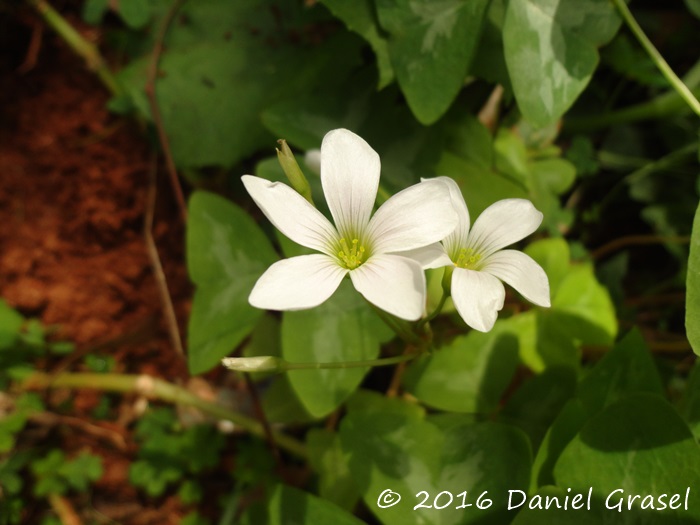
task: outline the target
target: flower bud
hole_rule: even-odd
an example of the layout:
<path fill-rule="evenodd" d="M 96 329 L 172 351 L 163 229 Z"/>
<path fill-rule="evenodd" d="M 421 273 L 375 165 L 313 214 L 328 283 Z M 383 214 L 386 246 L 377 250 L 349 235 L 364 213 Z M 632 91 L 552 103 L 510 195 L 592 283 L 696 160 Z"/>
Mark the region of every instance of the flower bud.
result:
<path fill-rule="evenodd" d="M 310 186 L 298 164 L 291 150 L 284 139 L 277 140 L 281 147 L 276 150 L 279 162 L 292 187 L 308 201 L 313 204 Z"/>
<path fill-rule="evenodd" d="M 235 358 L 226 358 L 222 359 L 222 363 L 226 368 L 242 372 L 265 372 L 280 371 L 284 370 L 284 361 L 278 357 L 270 356 L 262 356 L 258 357 L 251 357 L 247 358 L 243 357 Z"/>

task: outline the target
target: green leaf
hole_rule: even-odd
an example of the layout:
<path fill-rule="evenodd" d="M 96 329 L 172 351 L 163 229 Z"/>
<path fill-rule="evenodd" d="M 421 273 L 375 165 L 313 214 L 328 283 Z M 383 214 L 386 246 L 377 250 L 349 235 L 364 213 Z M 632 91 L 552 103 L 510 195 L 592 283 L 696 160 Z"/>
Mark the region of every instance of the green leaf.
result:
<path fill-rule="evenodd" d="M 71 461 L 62 464 L 59 473 L 67 482 L 69 486 L 79 492 L 85 492 L 91 482 L 98 480 L 102 475 L 103 472 L 101 458 L 84 452 Z"/>
<path fill-rule="evenodd" d="M 444 152 L 438 164 L 435 168 L 435 172 L 453 178 L 467 198 L 470 217 L 475 218 L 485 209 L 496 201 L 507 198 L 528 198 L 529 196 L 524 186 L 500 174 L 468 162 L 450 152 Z"/>
<path fill-rule="evenodd" d="M 686 282 L 687 289 L 686 304 L 686 316 L 685 321 L 687 336 L 696 355 L 700 355 L 700 204 L 695 214 L 693 224 Z"/>
<path fill-rule="evenodd" d="M 621 21 L 612 3 L 607 0 L 564 0 L 557 2 L 546 0 L 522 0 L 508 2 L 503 31 L 505 56 L 516 99 L 525 118 L 537 126 L 544 126 L 559 118 L 572 104 L 589 82 L 599 60 L 597 48 L 609 41 L 617 31 Z"/>
<path fill-rule="evenodd" d="M 685 0 L 686 5 L 691 12 L 692 13 L 698 18 L 700 18 L 700 0 Z"/>
<path fill-rule="evenodd" d="M 494 162 L 494 149 L 493 138 L 490 131 L 476 118 L 470 114 L 460 115 L 459 121 L 454 124 L 450 127 L 448 138 L 445 149 L 451 153 L 456 155 L 473 165 L 480 168 L 487 169 L 491 169 Z"/>
<path fill-rule="evenodd" d="M 525 248 L 524 252 L 535 260 L 544 270 L 548 277 L 550 288 L 550 295 L 553 297 L 557 295 L 561 283 L 564 279 L 569 270 L 570 264 L 570 252 L 568 244 L 563 238 L 551 238 L 549 239 L 540 239 L 530 244 Z"/>
<path fill-rule="evenodd" d="M 378 89 L 382 89 L 392 82 L 394 78 L 394 73 L 391 65 L 387 39 L 383 36 L 379 27 L 372 0 L 320 0 L 335 16 L 343 21 L 348 29 L 361 35 L 371 46 L 376 56 L 379 75 Z"/>
<path fill-rule="evenodd" d="M 585 135 L 577 135 L 572 138 L 569 148 L 566 151 L 566 158 L 574 164 L 578 176 L 582 177 L 595 175 L 599 170 L 600 166 L 596 157 L 596 151 L 591 138 Z"/>
<path fill-rule="evenodd" d="M 138 460 L 131 463 L 129 470 L 129 481 L 135 486 L 144 489 L 147 494 L 153 497 L 160 496 L 166 489 L 168 485 L 181 479 L 183 473 L 178 467 L 171 465 L 166 462 L 162 464 L 156 464 L 146 460 Z"/>
<path fill-rule="evenodd" d="M 90 482 L 95 481 L 102 476 L 102 466 L 100 458 L 84 452 L 72 460 L 68 460 L 61 450 L 54 449 L 46 456 L 33 462 L 31 468 L 37 480 L 34 489 L 35 496 L 44 497 L 51 493 L 63 494 L 72 488 L 80 492 L 85 492 Z"/>
<path fill-rule="evenodd" d="M 390 33 L 389 51 L 399 84 L 406 97 L 409 106 L 418 120 L 424 124 L 432 124 L 444 114 L 456 97 L 462 87 L 473 55 L 478 43 L 485 12 L 488 0 L 377 0 L 377 11 L 381 25 Z"/>
<path fill-rule="evenodd" d="M 633 394 L 612 404 L 590 420 L 563 452 L 555 466 L 554 472 L 557 485 L 561 487 L 570 487 L 574 490 L 586 490 L 592 486 L 594 496 L 604 499 L 615 490 L 622 489 L 612 501 L 631 495 L 652 496 L 657 499 L 661 494 L 685 493 L 687 487 L 700 487 L 700 450 L 687 426 L 671 406 L 661 397 L 650 394 Z M 671 523 L 691 522 L 700 519 L 700 509 L 696 495 L 691 493 L 688 509 L 657 511 L 647 520 L 631 517 L 639 512 L 641 497 L 635 501 L 629 523 L 658 523 L 665 518 Z"/>
<path fill-rule="evenodd" d="M 547 432 L 538 450 L 533 463 L 531 488 L 555 484 L 553 470 L 561 453 L 578 433 L 589 417 L 580 400 L 575 398 L 568 401 L 561 410 Z"/>
<path fill-rule="evenodd" d="M 608 353 L 602 358 L 580 383 L 577 395 L 589 413 L 593 414 L 601 410 L 606 406 L 633 392 L 646 392 L 662 396 L 664 391 L 659 375 L 647 346 L 640 332 L 636 329 L 628 334 Z"/>
<path fill-rule="evenodd" d="M 320 147 L 323 136 L 331 129 L 342 127 L 350 129 L 362 136 L 380 155 L 382 167 L 382 184 L 390 191 L 402 190 L 409 185 L 419 182 L 419 174 L 435 173 L 433 167 L 442 143 L 442 136 L 419 124 L 406 106 L 400 92 L 393 85 L 376 92 L 375 77 L 364 70 L 351 78 L 347 84 L 330 93 L 319 90 L 311 91 L 305 96 L 274 105 L 263 113 L 262 118 L 266 126 L 277 136 L 286 138 L 289 143 L 306 150 Z"/>
<path fill-rule="evenodd" d="M 318 525 L 322 524 L 345 525 L 364 525 L 361 521 L 335 505 L 329 502 L 297 489 L 283 485 L 277 485 L 269 498 L 266 508 L 260 508 L 248 511 L 241 520 L 242 525 L 256 525 L 260 524 L 273 525 Z"/>
<path fill-rule="evenodd" d="M 294 423 L 309 422 L 317 419 L 307 411 L 292 386 L 288 374 L 283 374 L 272 378 L 270 385 L 263 390 L 262 399 L 263 408 L 267 418 L 272 422 L 279 423 Z"/>
<path fill-rule="evenodd" d="M 489 5 L 482 28 L 482 33 L 479 45 L 471 64 L 470 73 L 491 83 L 503 86 L 507 92 L 512 92 L 511 83 L 506 64 L 504 53 L 503 34 L 502 36 L 507 0 L 492 0 Z"/>
<path fill-rule="evenodd" d="M 351 512 L 360 497 L 348 465 L 349 456 L 342 448 L 338 435 L 324 429 L 311 429 L 306 436 L 310 464 L 319 475 L 319 496 Z"/>
<path fill-rule="evenodd" d="M 560 412 L 567 401 L 573 397 L 576 387 L 576 373 L 569 367 L 556 367 L 552 366 L 525 382 L 513 395 L 508 401 L 501 414 L 501 420 L 516 425 L 527 433 L 530 438 L 533 450 L 537 450 L 548 429 Z"/>
<path fill-rule="evenodd" d="M 444 415 L 424 419 L 398 412 L 377 411 L 368 413 L 356 412 L 350 414 L 342 421 L 340 433 L 343 449 L 350 453 L 350 469 L 368 507 L 383 524 L 392 525 L 412 523 L 433 524 L 500 524 L 509 522 L 502 495 L 510 489 L 526 489 L 530 470 L 530 450 L 526 437 L 518 430 L 510 426 L 494 423 L 473 423 L 462 415 Z M 378 508 L 378 502 L 387 488 L 402 497 L 397 504 L 387 508 Z M 439 505 L 447 504 L 443 509 L 413 508 L 424 499 L 418 491 L 427 491 L 429 496 L 425 505 L 431 505 L 440 492 Z M 476 504 L 481 495 L 481 505 L 486 505 L 485 499 L 492 500 L 488 508 L 477 511 Z M 467 510 L 456 508 L 463 503 L 470 503 L 472 507 Z M 450 492 L 454 501 L 448 505 Z"/>
<path fill-rule="evenodd" d="M 618 515 L 609 510 L 605 509 L 603 501 L 591 499 L 591 509 L 587 509 L 587 491 L 571 492 L 558 487 L 550 486 L 544 486 L 540 490 L 528 495 L 527 501 L 517 509 L 522 509 L 511 525 L 541 525 L 545 523 L 551 523 L 559 525 L 622 525 L 626 523 L 642 523 L 637 521 L 628 521 L 627 515 Z M 513 505 L 519 505 L 522 500 L 522 496 L 516 493 L 512 497 Z M 582 498 L 576 501 L 576 509 L 571 505 L 578 493 Z M 557 502 L 547 507 L 547 497 L 553 502 L 555 497 Z M 567 501 L 569 506 L 564 506 Z"/>
<path fill-rule="evenodd" d="M 135 29 L 141 28 L 147 24 L 151 16 L 149 3 L 142 0 L 119 0 L 118 5 L 118 10 L 119 14 L 124 21 L 130 28 Z"/>
<path fill-rule="evenodd" d="M 697 361 L 691 372 L 686 385 L 685 393 L 681 405 L 681 412 L 697 439 L 700 439 L 700 361 Z"/>
<path fill-rule="evenodd" d="M 18 339 L 20 331 L 24 322 L 23 316 L 10 307 L 4 300 L 0 299 L 0 351 L 12 347 Z"/>
<path fill-rule="evenodd" d="M 100 23 L 105 13 L 109 7 L 109 0 L 86 0 L 83 5 L 82 13 L 82 17 L 85 22 L 91 25 L 96 25 Z"/>
<path fill-rule="evenodd" d="M 348 413 L 375 413 L 396 412 L 412 419 L 421 419 L 425 417 L 426 413 L 425 408 L 416 403 L 393 397 L 388 397 L 378 392 L 370 390 L 360 389 L 355 392 L 348 400 L 346 405 Z"/>
<path fill-rule="evenodd" d="M 200 0 L 185 3 L 178 12 L 179 23 L 172 24 L 165 39 L 156 89 L 162 121 L 170 142 L 174 160 L 179 167 L 230 166 L 264 147 L 273 148 L 275 139 L 261 125 L 260 115 L 267 107 L 286 99 L 291 99 L 319 84 L 330 91 L 345 80 L 347 73 L 359 60 L 360 39 L 344 31 L 325 39 L 322 45 L 313 45 L 303 38 L 298 43 L 289 38 L 290 34 L 305 35 L 304 27 L 314 21 L 308 17 L 317 16 L 319 10 L 303 10 L 301 4 L 293 0 L 244 0 L 233 2 L 223 2 L 216 0 Z M 148 118 L 152 117 L 145 91 L 152 46 L 152 42 L 144 42 L 145 55 L 131 63 L 119 73 L 119 79 L 139 112 Z"/>
<path fill-rule="evenodd" d="M 282 326 L 282 357 L 290 362 L 326 362 L 374 359 L 378 357 L 381 343 L 391 338 L 391 333 L 346 279 L 331 298 L 320 306 L 311 310 L 284 312 Z M 307 411 L 315 417 L 322 417 L 334 410 L 355 390 L 369 369 L 360 368 L 346 369 L 300 370 L 288 372 L 291 385 Z"/>
<path fill-rule="evenodd" d="M 489 334 L 473 331 L 465 336 L 458 337 L 448 345 L 413 363 L 408 368 L 404 377 L 404 383 L 409 392 L 428 405 L 443 410 L 458 412 L 486 414 L 493 412 L 497 407 L 504 391 L 509 384 L 518 364 L 518 341 L 513 335 L 501 332 L 495 327 Z"/>
<path fill-rule="evenodd" d="M 562 331 L 569 333 L 583 344 L 598 345 L 609 345 L 613 342 L 618 330 L 616 314 L 608 292 L 597 280 L 591 264 L 586 263 L 572 266 L 560 284 L 559 290 L 552 300 L 552 314 L 556 315 Z"/>
<path fill-rule="evenodd" d="M 197 286 L 189 322 L 188 336 L 189 348 L 188 362 L 191 373 L 195 374 L 204 372 L 217 365 L 220 359 L 229 354 L 248 335 L 263 312 L 249 305 L 247 298 L 256 280 L 277 258 L 269 241 L 250 216 L 233 204 L 223 198 L 207 192 L 197 191 L 190 197 L 187 231 L 187 261 L 190 277 Z"/>

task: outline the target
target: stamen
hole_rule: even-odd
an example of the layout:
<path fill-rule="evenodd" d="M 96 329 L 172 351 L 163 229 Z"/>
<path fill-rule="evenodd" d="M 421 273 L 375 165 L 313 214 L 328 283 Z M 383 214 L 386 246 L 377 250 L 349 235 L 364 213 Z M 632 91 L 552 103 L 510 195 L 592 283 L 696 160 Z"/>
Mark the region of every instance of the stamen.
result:
<path fill-rule="evenodd" d="M 471 269 L 475 269 L 482 257 L 482 255 L 478 253 L 477 254 L 473 248 L 462 248 L 458 253 L 457 257 L 453 261 L 456 266 L 462 268 Z"/>
<path fill-rule="evenodd" d="M 365 247 L 359 244 L 359 239 L 352 239 L 350 247 L 345 238 L 341 238 L 339 242 L 341 250 L 338 253 L 338 257 L 345 267 L 351 270 L 356 268 L 363 263 L 364 255 L 366 251 Z"/>

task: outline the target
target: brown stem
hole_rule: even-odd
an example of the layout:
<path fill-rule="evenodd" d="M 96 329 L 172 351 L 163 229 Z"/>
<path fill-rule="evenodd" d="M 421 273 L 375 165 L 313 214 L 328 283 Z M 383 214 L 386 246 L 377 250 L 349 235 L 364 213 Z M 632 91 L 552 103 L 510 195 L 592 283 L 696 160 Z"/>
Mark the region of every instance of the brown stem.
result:
<path fill-rule="evenodd" d="M 690 242 L 690 236 L 674 236 L 652 235 L 631 235 L 612 240 L 612 241 L 596 249 L 591 253 L 591 257 L 595 260 L 601 259 L 613 253 L 629 246 L 648 245 L 669 243 L 670 244 L 686 244 Z"/>
<path fill-rule="evenodd" d="M 63 525 L 82 525 L 82 521 L 70 502 L 70 501 L 60 495 L 55 493 L 48 494 L 49 503 L 58 516 Z"/>
<path fill-rule="evenodd" d="M 248 373 L 242 375 L 244 375 L 247 387 L 251 397 L 256 414 L 263 427 L 265 433 L 265 437 L 269 447 L 278 466 L 281 467 L 281 459 L 278 446 L 275 441 L 271 426 L 267 418 L 259 396 L 257 390 L 256 385 Z"/>
<path fill-rule="evenodd" d="M 171 342 L 179 355 L 183 357 L 185 356 L 176 316 L 171 296 L 168 288 L 167 281 L 160 259 L 152 232 L 157 186 L 157 182 L 156 171 L 157 161 L 154 155 L 149 176 L 149 184 L 144 224 L 144 236 L 147 249 L 152 268 L 161 297 L 166 321 Z"/>
<path fill-rule="evenodd" d="M 135 393 L 150 398 L 183 405 L 194 407 L 211 416 L 231 422 L 252 434 L 261 438 L 265 438 L 265 430 L 260 422 L 243 414 L 228 409 L 216 403 L 205 400 L 178 386 L 148 375 L 136 375 L 105 373 L 62 373 L 53 376 L 45 373 L 35 372 L 22 382 L 21 389 L 26 390 L 52 388 L 82 388 L 116 392 Z M 291 436 L 272 430 L 276 442 L 281 448 L 301 458 L 306 458 L 306 448 L 303 444 Z"/>
<path fill-rule="evenodd" d="M 175 0 L 163 19 L 156 37 L 149 65 L 146 84 L 144 89 L 148 99 L 154 124 L 156 128 L 165 159 L 170 182 L 184 222 L 187 220 L 187 208 L 184 196 L 173 158 L 169 140 L 163 122 L 157 99 L 156 88 L 156 80 L 158 76 L 158 68 L 160 59 L 164 46 L 164 39 L 174 16 L 184 0 Z"/>

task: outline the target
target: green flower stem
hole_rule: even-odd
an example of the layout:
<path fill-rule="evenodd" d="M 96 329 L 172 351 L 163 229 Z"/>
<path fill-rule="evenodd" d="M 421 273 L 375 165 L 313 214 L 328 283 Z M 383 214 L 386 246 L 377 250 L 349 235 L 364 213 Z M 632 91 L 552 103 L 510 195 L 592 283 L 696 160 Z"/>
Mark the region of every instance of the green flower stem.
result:
<path fill-rule="evenodd" d="M 442 310 L 450 294 L 443 289 L 443 293 L 439 303 L 430 315 L 420 321 L 417 325 L 418 329 L 422 329 L 426 325 L 438 316 Z"/>
<path fill-rule="evenodd" d="M 296 363 L 284 362 L 280 371 L 315 369 L 336 369 L 359 368 L 382 366 L 388 366 L 411 360 L 421 354 L 413 352 L 398 356 L 368 360 L 337 362 Z"/>
<path fill-rule="evenodd" d="M 405 342 L 409 344 L 420 345 L 422 344 L 422 340 L 414 333 L 408 323 L 391 315 L 377 307 L 368 301 L 367 302 L 385 323 L 390 328 Z"/>
<path fill-rule="evenodd" d="M 74 29 L 72 25 L 65 20 L 49 3 L 44 0 L 27 0 L 29 4 L 33 6 L 48 25 L 79 55 L 86 61 L 88 68 L 95 72 L 103 83 L 111 92 L 114 96 L 122 94 L 122 90 L 117 80 L 107 66 L 97 47 L 88 41 Z"/>
<path fill-rule="evenodd" d="M 71 388 L 85 388 L 116 392 L 138 393 L 147 397 L 182 405 L 192 406 L 213 417 L 230 421 L 258 437 L 265 439 L 266 435 L 263 425 L 256 420 L 243 414 L 228 409 L 218 404 L 207 401 L 191 393 L 183 388 L 147 375 L 132 375 L 108 373 L 104 374 L 92 373 L 61 373 L 54 376 L 44 373 L 36 372 L 27 378 L 22 385 L 23 389 L 39 389 L 56 387 Z M 304 445 L 296 439 L 277 431 L 273 431 L 274 440 L 280 447 L 301 458 L 306 458 L 307 453 Z"/>
<path fill-rule="evenodd" d="M 700 103 L 691 91 L 675 73 L 645 34 L 631 13 L 624 0 L 612 0 L 621 15 L 631 30 L 649 55 L 652 60 L 664 76 L 678 93 L 699 117 L 700 115 Z"/>
<path fill-rule="evenodd" d="M 671 90 L 647 102 L 625 108 L 606 114 L 595 114 L 588 116 L 571 117 L 567 116 L 564 120 L 564 127 L 567 133 L 588 132 L 598 128 L 652 119 L 664 118 L 689 111 L 688 106 L 675 90 Z M 700 60 L 683 77 L 684 84 L 692 90 L 696 97 L 700 97 Z"/>

